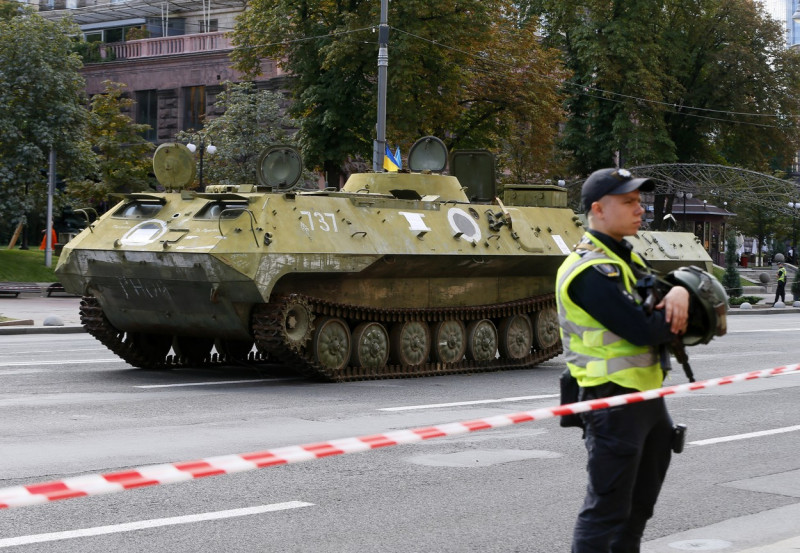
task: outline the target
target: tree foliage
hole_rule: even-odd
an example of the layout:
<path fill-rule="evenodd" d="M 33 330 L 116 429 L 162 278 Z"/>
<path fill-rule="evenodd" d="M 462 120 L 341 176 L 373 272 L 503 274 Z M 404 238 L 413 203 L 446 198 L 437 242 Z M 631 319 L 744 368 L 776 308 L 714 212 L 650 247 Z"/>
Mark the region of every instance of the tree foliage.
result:
<path fill-rule="evenodd" d="M 218 148 L 213 155 L 204 154 L 204 183 L 233 185 L 242 184 L 255 184 L 258 159 L 264 149 L 275 144 L 296 144 L 290 133 L 297 125 L 285 113 L 283 106 L 285 100 L 282 94 L 266 90 L 256 90 L 251 82 L 236 83 L 226 82 L 224 91 L 217 95 L 215 111 L 224 111 L 221 115 L 205 123 L 201 131 L 182 131 L 176 136 L 177 140 L 200 144 L 201 140 L 206 145 L 212 144 Z"/>
<path fill-rule="evenodd" d="M 774 165 L 787 164 L 798 145 L 795 121 L 786 115 L 798 112 L 799 53 L 784 48 L 782 26 L 767 16 L 759 3 L 743 0 L 580 0 L 536 0 L 529 4 L 549 13 L 545 24 L 548 43 L 561 48 L 574 77 L 565 85 L 569 115 L 562 144 L 573 157 L 573 169 L 582 174 L 618 162 L 629 166 L 655 163 L 692 162 L 728 164 L 763 171 Z"/>
<path fill-rule="evenodd" d="M 0 0 L 0 20 L 5 20 L 10 19 L 20 14 L 22 7 L 19 2 L 12 0 Z"/>
<path fill-rule="evenodd" d="M 56 151 L 58 174 L 63 177 L 82 174 L 91 166 L 91 153 L 83 136 L 87 115 L 83 102 L 84 82 L 79 73 L 81 62 L 71 51 L 71 35 L 79 30 L 68 21 L 50 22 L 27 10 L 21 15 L 0 20 L 0 220 L 12 225 L 25 220 L 25 214 L 33 210 L 42 211 L 45 205 L 48 162 L 51 147 Z"/>
<path fill-rule="evenodd" d="M 755 237 L 758 242 L 759 251 L 753 252 L 758 260 L 762 255 L 763 245 L 767 243 L 768 239 L 774 230 L 779 224 L 781 217 L 775 211 L 758 204 L 746 204 L 737 206 L 737 225 L 745 235 Z"/>
<path fill-rule="evenodd" d="M 87 139 L 96 155 L 96 170 L 89 179 L 73 179 L 67 189 L 75 204 L 79 206 L 102 206 L 110 193 L 126 193 L 142 191 L 149 188 L 152 183 L 150 176 L 151 161 L 149 155 L 153 148 L 152 144 L 143 138 L 143 133 L 149 129 L 149 125 L 135 123 L 125 112 L 133 106 L 136 101 L 123 95 L 125 85 L 107 80 L 103 82 L 105 91 L 92 97 L 90 115 L 87 130 Z"/>
<path fill-rule="evenodd" d="M 388 19 L 390 26 L 387 108 L 387 141 L 408 148 L 413 140 L 425 135 L 438 135 L 451 147 L 497 149 L 504 141 L 519 140 L 514 133 L 534 136 L 528 142 L 529 152 L 549 155 L 560 109 L 556 83 L 560 73 L 556 52 L 542 48 L 534 35 L 536 21 L 520 18 L 514 3 L 506 0 L 445 0 L 438 2 L 409 0 L 390 3 Z M 293 98 L 291 113 L 299 122 L 299 139 L 309 165 L 323 168 L 334 185 L 341 165 L 351 157 L 371 161 L 376 115 L 379 2 L 359 0 L 347 3 L 334 3 L 317 0 L 299 3 L 286 0 L 253 0 L 241 17 L 234 34 L 236 67 L 253 76 L 260 71 L 260 58 L 276 58 L 292 76 Z"/>

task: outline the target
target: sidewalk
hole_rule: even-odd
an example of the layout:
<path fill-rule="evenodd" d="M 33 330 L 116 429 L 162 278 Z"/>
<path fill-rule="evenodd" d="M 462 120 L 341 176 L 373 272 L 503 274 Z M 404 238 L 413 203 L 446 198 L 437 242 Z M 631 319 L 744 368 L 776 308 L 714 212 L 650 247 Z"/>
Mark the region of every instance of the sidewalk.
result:
<path fill-rule="evenodd" d="M 54 295 L 48 297 L 44 294 L 22 293 L 17 297 L 10 297 L 0 296 L 0 318 L 12 319 L 8 321 L 0 321 L 0 335 L 44 333 L 62 333 L 85 332 L 80 321 L 79 309 L 81 298 L 76 296 Z"/>

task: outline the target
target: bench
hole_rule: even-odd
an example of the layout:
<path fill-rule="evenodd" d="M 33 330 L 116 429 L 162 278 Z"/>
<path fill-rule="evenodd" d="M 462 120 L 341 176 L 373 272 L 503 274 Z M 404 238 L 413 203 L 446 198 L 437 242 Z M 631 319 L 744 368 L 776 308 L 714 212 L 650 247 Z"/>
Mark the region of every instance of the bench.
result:
<path fill-rule="evenodd" d="M 0 283 L 0 296 L 9 296 L 18 297 L 20 293 L 30 293 L 41 294 L 42 290 L 40 286 L 32 283 Z"/>
<path fill-rule="evenodd" d="M 63 294 L 69 296 L 74 296 L 74 294 L 69 293 L 65 290 L 64 286 L 60 283 L 53 283 L 46 287 L 46 294 L 48 298 L 54 293 Z"/>

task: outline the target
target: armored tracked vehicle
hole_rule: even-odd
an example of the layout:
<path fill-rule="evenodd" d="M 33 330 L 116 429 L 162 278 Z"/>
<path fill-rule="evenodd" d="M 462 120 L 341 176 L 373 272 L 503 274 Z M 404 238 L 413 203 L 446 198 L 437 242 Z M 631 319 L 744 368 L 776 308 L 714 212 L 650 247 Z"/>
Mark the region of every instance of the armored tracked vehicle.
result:
<path fill-rule="evenodd" d="M 294 190 L 303 165 L 297 152 L 290 147 L 273 147 L 261 156 L 257 185 L 211 186 L 199 191 L 130 194 L 64 247 L 56 273 L 67 290 L 83 296 L 80 318 L 89 332 L 129 364 L 147 369 L 246 362 L 279 363 L 303 375 L 332 381 L 419 376 L 531 367 L 561 353 L 554 293 L 556 269 L 584 231 L 579 217 L 566 206 L 566 192 L 562 187 L 507 186 L 505 204 L 495 198 L 494 183 L 474 182 L 480 173 L 494 174 L 493 160 L 479 152 L 454 152 L 449 156 L 440 140 L 427 136 L 411 148 L 408 171 L 353 174 L 341 190 Z M 638 239 L 643 256 L 666 269 L 692 264 L 710 268 L 710 258 L 691 234 L 643 233 Z M 153 167 L 165 188 L 181 188 L 194 180 L 194 162 L 183 144 L 164 144 L 156 151 Z M 448 160 L 455 175 L 442 174 Z"/>

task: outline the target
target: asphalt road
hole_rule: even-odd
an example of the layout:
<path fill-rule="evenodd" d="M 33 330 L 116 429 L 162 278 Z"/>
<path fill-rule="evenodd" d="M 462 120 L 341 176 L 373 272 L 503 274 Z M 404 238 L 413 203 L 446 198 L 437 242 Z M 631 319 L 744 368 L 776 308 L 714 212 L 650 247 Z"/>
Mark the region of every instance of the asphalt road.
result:
<path fill-rule="evenodd" d="M 560 429 L 554 419 L 401 446 L 165 486 L 160 486 L 0 511 L 0 550 L 31 552 L 244 552 L 568 552 L 572 524 L 583 497 L 585 453 L 578 429 Z M 336 384 L 325 384 L 290 378 L 278 371 L 245 369 L 154 372 L 130 368 L 86 334 L 0 335 L 0 487 L 25 485 L 91 473 L 105 473 L 144 465 L 177 462 L 472 419 L 557 405 L 557 379 L 564 363 L 560 357 L 532 370 L 435 378 Z M 688 449 L 674 460 L 654 518 L 648 527 L 644 551 L 655 553 L 686 550 L 765 551 L 767 545 L 800 535 L 800 464 L 798 400 L 799 373 L 709 389 L 667 399 L 675 421 L 689 424 Z M 777 316 L 729 317 L 729 335 L 689 351 L 698 380 L 799 362 L 800 314 Z M 682 384 L 686 379 L 678 369 L 668 383 Z"/>

